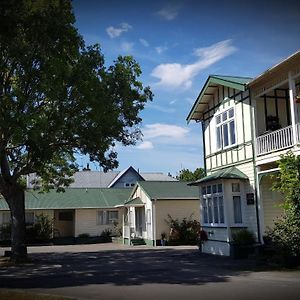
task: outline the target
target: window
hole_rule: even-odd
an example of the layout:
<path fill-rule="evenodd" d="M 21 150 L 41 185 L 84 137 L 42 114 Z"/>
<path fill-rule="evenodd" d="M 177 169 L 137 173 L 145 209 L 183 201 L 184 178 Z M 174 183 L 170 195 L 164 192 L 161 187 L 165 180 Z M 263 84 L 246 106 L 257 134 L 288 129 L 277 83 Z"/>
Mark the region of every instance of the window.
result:
<path fill-rule="evenodd" d="M 216 135 L 217 149 L 221 149 L 235 144 L 236 142 L 235 124 L 234 113 L 234 108 L 230 108 L 230 109 L 216 116 Z"/>
<path fill-rule="evenodd" d="M 224 216 L 223 193 L 222 195 L 223 189 L 222 184 L 216 184 L 214 185 L 210 185 L 202 187 L 202 206 L 203 220 L 204 224 L 223 224 L 225 223 Z"/>
<path fill-rule="evenodd" d="M 238 183 L 232 183 L 232 192 L 240 192 L 240 184 Z"/>
<path fill-rule="evenodd" d="M 98 211 L 97 214 L 97 225 L 106 225 L 118 223 L 119 219 L 119 216 L 118 211 L 108 211 L 102 210 L 104 211 Z"/>
<path fill-rule="evenodd" d="M 242 212 L 241 201 L 241 197 L 239 196 L 233 196 L 233 203 L 234 219 L 234 223 L 238 224 L 241 223 L 242 223 Z"/>
<path fill-rule="evenodd" d="M 118 211 L 108 211 L 108 222 L 111 224 L 118 223 Z"/>

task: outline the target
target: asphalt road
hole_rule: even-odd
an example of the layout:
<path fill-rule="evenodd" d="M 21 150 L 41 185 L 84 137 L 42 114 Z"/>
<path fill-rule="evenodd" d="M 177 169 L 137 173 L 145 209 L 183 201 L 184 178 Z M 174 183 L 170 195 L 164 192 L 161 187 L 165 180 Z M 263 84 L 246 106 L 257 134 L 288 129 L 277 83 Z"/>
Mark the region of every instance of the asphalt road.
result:
<path fill-rule="evenodd" d="M 206 299 L 246 299 L 257 300 L 261 299 L 284 300 L 300 299 L 300 271 L 257 271 L 257 267 L 250 261 L 239 261 L 224 257 L 217 257 L 200 254 L 195 247 L 159 247 L 155 249 L 148 247 L 130 247 L 121 245 L 105 244 L 92 245 L 63 246 L 51 247 L 33 247 L 28 249 L 33 262 L 24 266 L 0 268 L 0 288 L 11 288 L 73 297 L 77 299 L 141 299 L 145 300 L 150 299 Z"/>

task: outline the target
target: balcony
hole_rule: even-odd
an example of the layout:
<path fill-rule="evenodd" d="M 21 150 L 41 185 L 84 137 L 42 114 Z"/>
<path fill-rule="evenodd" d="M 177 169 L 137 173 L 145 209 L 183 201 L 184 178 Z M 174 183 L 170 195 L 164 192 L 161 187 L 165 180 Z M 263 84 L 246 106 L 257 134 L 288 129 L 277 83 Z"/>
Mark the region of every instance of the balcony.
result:
<path fill-rule="evenodd" d="M 273 152 L 290 148 L 295 145 L 294 144 L 293 129 L 291 125 L 281 129 L 264 134 L 256 138 L 256 150 L 257 156 L 265 155 Z M 299 143 L 300 141 L 300 123 L 296 124 L 296 142 Z"/>

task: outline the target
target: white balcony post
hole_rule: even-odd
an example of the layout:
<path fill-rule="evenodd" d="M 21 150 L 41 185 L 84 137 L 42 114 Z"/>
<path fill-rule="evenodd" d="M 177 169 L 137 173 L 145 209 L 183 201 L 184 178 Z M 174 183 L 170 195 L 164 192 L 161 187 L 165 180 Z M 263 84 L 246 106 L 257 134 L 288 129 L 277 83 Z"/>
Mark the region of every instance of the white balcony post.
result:
<path fill-rule="evenodd" d="M 295 145 L 297 144 L 296 125 L 297 119 L 296 121 L 295 104 L 295 81 L 293 80 L 291 72 L 288 73 L 289 91 L 290 104 L 291 116 L 292 129 L 293 137 L 293 144 Z"/>

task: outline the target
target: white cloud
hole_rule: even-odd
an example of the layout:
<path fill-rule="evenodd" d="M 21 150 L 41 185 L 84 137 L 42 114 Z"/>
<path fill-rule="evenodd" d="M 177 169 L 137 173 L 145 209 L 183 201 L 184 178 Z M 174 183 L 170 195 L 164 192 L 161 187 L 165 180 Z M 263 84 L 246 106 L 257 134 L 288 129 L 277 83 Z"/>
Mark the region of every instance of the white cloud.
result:
<path fill-rule="evenodd" d="M 194 63 L 185 65 L 177 63 L 161 64 L 154 68 L 151 74 L 154 77 L 159 79 L 157 85 L 165 87 L 174 88 L 181 88 L 179 87 L 187 88 L 191 87 L 192 83 L 192 79 L 197 75 L 203 70 L 209 67 L 220 60 L 233 53 L 238 49 L 232 45 L 232 40 L 225 40 L 214 44 L 208 47 L 203 48 L 199 48 L 194 51 L 194 54 L 200 58 Z"/>
<path fill-rule="evenodd" d="M 149 150 L 154 148 L 153 143 L 150 141 L 145 141 L 143 142 L 136 147 L 137 149 L 144 150 Z"/>
<path fill-rule="evenodd" d="M 158 46 L 156 47 L 155 48 L 156 52 L 159 54 L 160 54 L 167 50 L 169 48 L 165 46 Z"/>
<path fill-rule="evenodd" d="M 110 38 L 115 38 L 120 36 L 123 32 L 127 32 L 128 30 L 132 28 L 132 26 L 130 24 L 126 23 L 122 23 L 121 22 L 120 27 L 116 27 L 110 26 L 106 28 L 106 31 Z"/>
<path fill-rule="evenodd" d="M 145 127 L 142 131 L 145 138 L 146 139 L 152 139 L 162 137 L 164 137 L 176 139 L 181 139 L 185 137 L 188 133 L 189 131 L 187 128 L 181 127 L 177 125 L 172 125 L 160 123 L 153 123 L 155 124 L 150 124 L 145 126 Z"/>
<path fill-rule="evenodd" d="M 168 21 L 170 21 L 176 18 L 178 14 L 180 7 L 179 5 L 171 6 L 173 5 L 169 5 L 162 8 L 162 9 L 155 13 L 159 16 L 164 19 Z"/>
<path fill-rule="evenodd" d="M 174 113 L 176 111 L 175 108 L 171 107 L 165 107 L 160 105 L 152 104 L 152 103 L 148 105 L 149 110 L 150 109 L 153 109 L 159 111 L 167 113 Z"/>
<path fill-rule="evenodd" d="M 134 43 L 128 42 L 122 42 L 121 45 L 121 49 L 126 52 L 129 52 L 133 50 Z"/>
<path fill-rule="evenodd" d="M 140 38 L 139 40 L 141 44 L 145 47 L 149 47 L 149 44 L 147 40 Z"/>

